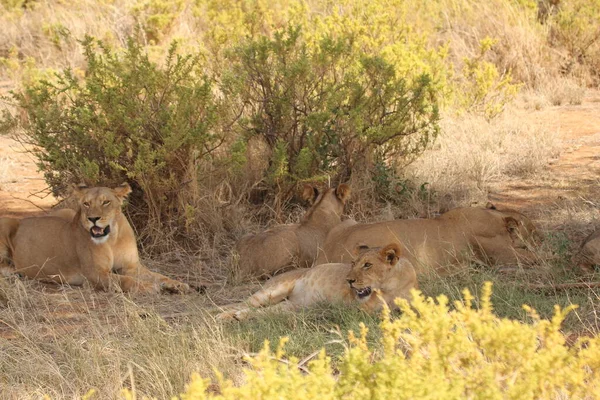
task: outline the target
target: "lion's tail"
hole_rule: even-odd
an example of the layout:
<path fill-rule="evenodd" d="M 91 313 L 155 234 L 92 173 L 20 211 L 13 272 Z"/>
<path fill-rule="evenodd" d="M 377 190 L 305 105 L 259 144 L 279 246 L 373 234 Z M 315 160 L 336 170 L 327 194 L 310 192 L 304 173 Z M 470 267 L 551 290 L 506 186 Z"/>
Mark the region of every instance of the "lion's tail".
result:
<path fill-rule="evenodd" d="M 0 273 L 5 274 L 12 271 L 9 266 L 10 265 L 12 256 L 14 252 L 13 239 L 19 226 L 19 220 L 14 218 L 0 218 Z"/>

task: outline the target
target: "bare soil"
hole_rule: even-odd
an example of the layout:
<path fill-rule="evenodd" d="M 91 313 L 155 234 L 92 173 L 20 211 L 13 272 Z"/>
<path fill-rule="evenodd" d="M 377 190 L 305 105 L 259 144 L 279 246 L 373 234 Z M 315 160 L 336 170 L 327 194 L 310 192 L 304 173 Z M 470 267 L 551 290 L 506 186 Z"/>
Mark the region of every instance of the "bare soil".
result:
<path fill-rule="evenodd" d="M 42 173 L 38 171 L 35 161 L 17 141 L 5 136 L 0 136 L 0 161 L 6 165 L 6 172 L 0 184 L 0 217 L 24 217 L 42 214 L 53 206 L 57 201 L 49 192 Z"/>
<path fill-rule="evenodd" d="M 600 91 L 589 91 L 581 105 L 574 105 L 550 107 L 539 111 L 523 111 L 532 122 L 549 126 L 559 132 L 562 145 L 561 155 L 557 160 L 553 160 L 545 171 L 528 179 L 506 180 L 495 184 L 490 194 L 490 200 L 502 206 L 514 208 L 526 213 L 538 214 L 540 208 L 546 207 L 560 201 L 577 199 L 591 201 L 599 192 L 598 185 L 600 177 Z"/>

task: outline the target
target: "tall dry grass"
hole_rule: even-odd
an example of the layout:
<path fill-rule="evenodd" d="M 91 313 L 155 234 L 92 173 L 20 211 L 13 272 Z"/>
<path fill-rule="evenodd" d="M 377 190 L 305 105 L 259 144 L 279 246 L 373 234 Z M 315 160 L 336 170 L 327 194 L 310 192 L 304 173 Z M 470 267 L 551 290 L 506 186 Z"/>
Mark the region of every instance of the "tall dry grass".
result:
<path fill-rule="evenodd" d="M 215 367 L 231 379 L 236 379 L 241 369 L 240 358 L 242 354 L 231 337 L 226 334 L 226 327 L 218 324 L 204 310 L 211 303 L 204 301 L 188 306 L 188 316 L 163 318 L 159 316 L 160 307 L 168 307 L 170 314 L 184 302 L 191 303 L 191 299 L 165 298 L 152 299 L 143 297 L 131 299 L 121 294 L 96 293 L 88 289 L 60 291 L 56 293 L 39 291 L 40 287 L 30 282 L 21 282 L 17 280 L 9 284 L 2 282 L 1 292 L 6 300 L 0 311 L 0 346 L 2 353 L 0 360 L 0 391 L 3 399 L 32 399 L 47 396 L 53 399 L 80 398 L 93 388 L 98 392 L 96 398 L 118 398 L 121 388 L 128 387 L 155 398 L 169 398 L 182 390 L 192 372 L 200 371 L 207 376 L 214 376 Z"/>
<path fill-rule="evenodd" d="M 344 3 L 337 5 L 314 0 L 308 0 L 301 4 L 281 0 L 273 1 L 268 5 L 259 1 L 241 6 L 229 2 L 217 3 L 188 0 L 173 2 L 129 0 L 79 0 L 70 2 L 40 0 L 28 2 L 26 7 L 11 7 L 5 2 L 0 2 L 0 57 L 7 58 L 9 63 L 22 62 L 44 69 L 81 68 L 84 64 L 78 41 L 88 34 L 111 44 L 123 46 L 127 38 L 139 27 L 144 34 L 151 52 L 158 53 L 166 51 L 166 45 L 173 39 L 181 40 L 184 48 L 195 49 L 211 46 L 205 40 L 216 33 L 211 31 L 212 25 L 223 23 L 223 18 L 237 18 L 236 13 L 244 10 L 251 19 L 264 12 L 269 17 L 268 21 L 255 21 L 256 29 L 265 33 L 285 25 L 292 15 L 302 13 L 311 16 L 323 16 L 338 12 L 342 14 L 353 8 Z M 501 73 L 511 73 L 516 80 L 534 88 L 543 87 L 548 77 L 557 78 L 561 73 L 561 66 L 573 62 L 561 48 L 552 48 L 549 24 L 539 24 L 535 2 L 495 0 L 483 2 L 470 0 L 444 0 L 428 3 L 412 0 L 389 2 L 389 7 L 405 10 L 405 18 L 427 37 L 433 47 L 446 45 L 448 49 L 448 62 L 461 65 L 464 59 L 478 56 L 481 41 L 491 37 L 496 43 L 486 58 L 495 64 Z M 18 83 L 28 72 L 15 68 L 0 68 L 0 77 Z M 238 27 L 231 26 L 216 34 L 226 37 Z M 229 15 L 218 13 L 229 8 L 234 11 Z M 369 9 L 366 2 L 359 6 Z"/>
<path fill-rule="evenodd" d="M 403 171 L 404 176 L 419 185 L 427 184 L 427 189 L 437 194 L 438 208 L 445 209 L 457 206 L 468 206 L 474 204 L 486 204 L 491 184 L 507 177 L 526 177 L 541 171 L 548 162 L 560 153 L 560 137 L 556 127 L 539 125 L 532 121 L 526 115 L 520 116 L 507 112 L 493 121 L 472 115 L 448 116 L 442 120 L 442 133 L 433 147 L 425 152 L 419 159 Z"/>

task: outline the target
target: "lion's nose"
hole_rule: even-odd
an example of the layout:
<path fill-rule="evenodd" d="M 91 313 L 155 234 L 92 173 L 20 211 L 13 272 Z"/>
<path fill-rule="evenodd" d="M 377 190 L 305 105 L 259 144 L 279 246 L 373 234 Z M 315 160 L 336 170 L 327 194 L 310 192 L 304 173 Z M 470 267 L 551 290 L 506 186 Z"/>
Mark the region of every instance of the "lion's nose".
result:
<path fill-rule="evenodd" d="M 355 279 L 347 278 L 347 282 L 351 285 L 356 281 Z"/>
<path fill-rule="evenodd" d="M 96 222 L 97 221 L 101 218 L 99 217 L 88 217 L 88 220 L 95 224 Z"/>

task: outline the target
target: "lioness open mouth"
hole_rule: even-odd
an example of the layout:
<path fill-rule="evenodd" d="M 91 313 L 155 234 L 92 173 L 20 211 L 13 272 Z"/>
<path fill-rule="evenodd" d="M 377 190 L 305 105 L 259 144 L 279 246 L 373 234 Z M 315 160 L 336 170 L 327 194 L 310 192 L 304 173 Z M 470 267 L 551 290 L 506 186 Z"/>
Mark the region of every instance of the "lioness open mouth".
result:
<path fill-rule="evenodd" d="M 356 293 L 359 298 L 363 298 L 367 297 L 371 294 L 372 290 L 370 287 L 363 287 L 365 288 L 357 289 L 359 288 L 354 288 L 354 289 Z"/>
<path fill-rule="evenodd" d="M 90 233 L 93 238 L 100 238 L 106 236 L 110 233 L 110 227 L 109 225 L 104 228 L 95 225 L 90 228 Z"/>

